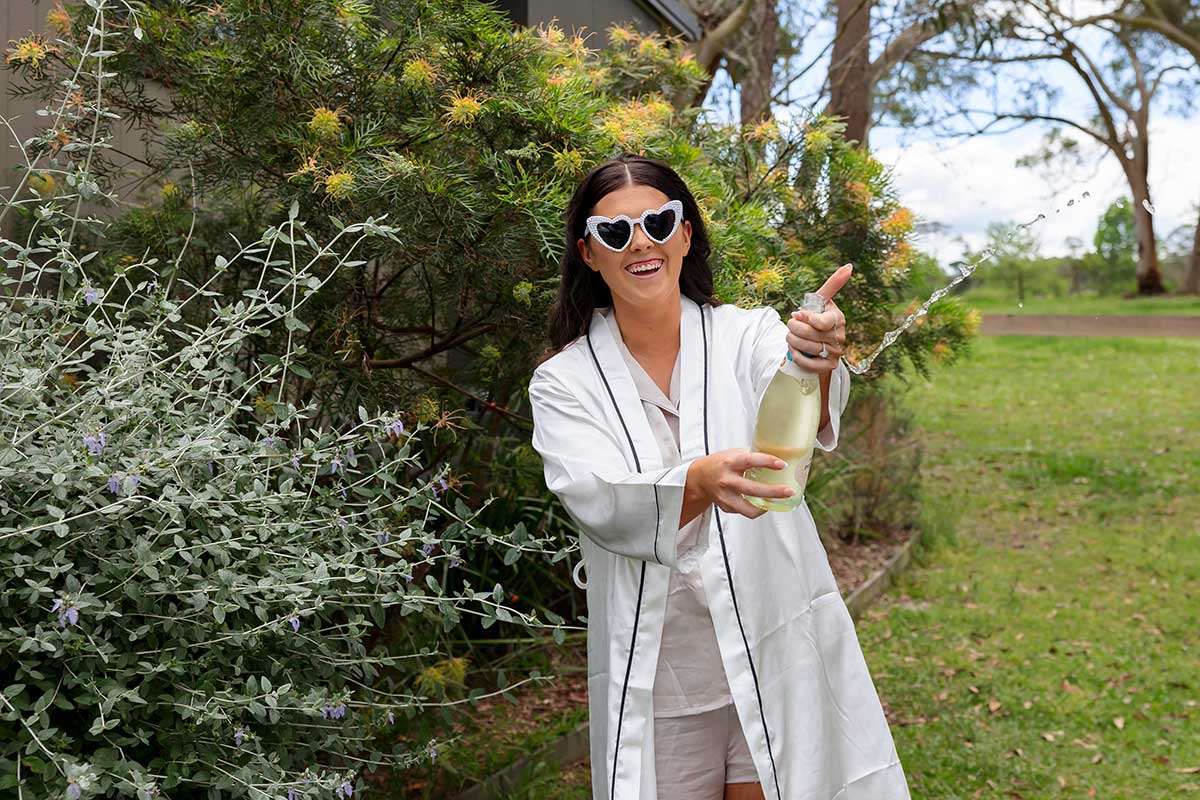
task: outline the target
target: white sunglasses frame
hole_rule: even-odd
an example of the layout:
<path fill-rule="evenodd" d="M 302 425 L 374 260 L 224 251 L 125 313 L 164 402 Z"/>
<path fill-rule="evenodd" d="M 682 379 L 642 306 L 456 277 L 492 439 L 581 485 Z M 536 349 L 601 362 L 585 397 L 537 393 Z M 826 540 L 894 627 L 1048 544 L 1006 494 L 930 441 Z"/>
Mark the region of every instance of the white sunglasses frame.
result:
<path fill-rule="evenodd" d="M 586 223 L 586 233 L 591 235 L 594 239 L 608 249 L 614 252 L 623 252 L 628 249 L 634 237 L 634 227 L 640 225 L 648 238 L 658 244 L 662 244 L 670 240 L 678 230 L 683 220 L 683 203 L 677 199 L 673 199 L 656 209 L 646 209 L 636 220 L 623 214 L 612 218 L 600 215 L 588 216 Z M 605 242 L 598 232 L 598 224 L 603 223 L 611 223 L 621 220 L 630 223 L 629 237 L 621 248 L 615 248 Z M 643 222 L 650 214 L 658 214 L 672 209 L 675 213 L 675 223 L 671 231 L 662 239 L 657 239 L 647 231 Z"/>

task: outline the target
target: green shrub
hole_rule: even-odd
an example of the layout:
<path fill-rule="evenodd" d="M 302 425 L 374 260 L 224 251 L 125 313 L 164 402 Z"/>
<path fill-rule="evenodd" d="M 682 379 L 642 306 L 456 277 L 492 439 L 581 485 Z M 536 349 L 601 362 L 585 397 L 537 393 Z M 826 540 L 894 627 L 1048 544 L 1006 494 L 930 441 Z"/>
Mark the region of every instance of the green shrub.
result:
<path fill-rule="evenodd" d="M 314 424 L 316 404 L 297 393 L 289 377 L 304 369 L 305 307 L 377 240 L 393 240 L 397 229 L 377 217 L 314 234 L 296 203 L 260 237 L 212 260 L 212 279 L 234 270 L 253 277 L 238 293 L 220 294 L 210 284 L 194 285 L 155 256 L 120 265 L 115 276 L 101 266 L 105 227 L 80 212 L 81 200 L 119 201 L 89 169 L 105 137 L 79 148 L 51 150 L 54 130 L 83 129 L 105 112 L 102 55 L 121 43 L 120 29 L 108 29 L 103 1 L 90 4 L 97 35 L 72 51 L 65 41 L 59 56 L 82 69 L 64 88 L 84 102 L 51 110 L 48 133 L 27 144 L 35 171 L 21 176 L 12 201 L 0 205 L 0 221 L 19 215 L 21 239 L 0 238 L 0 430 L 0 787 L 5 796 L 348 797 L 365 767 L 400 769 L 436 754 L 435 745 L 406 746 L 399 733 L 427 711 L 447 708 L 449 694 L 475 701 L 485 690 L 463 686 L 466 663 L 439 651 L 441 636 L 469 619 L 537 626 L 538 619 L 505 606 L 502 586 L 476 591 L 468 577 L 469 547 L 505 548 L 509 562 L 542 544 L 528 535 L 497 537 L 459 498 L 443 464 L 428 473 L 419 438 L 432 427 L 422 414 L 396 406 L 352 409 L 353 419 L 335 427 Z M 279 343 L 277 351 L 252 346 L 259 338 Z"/>

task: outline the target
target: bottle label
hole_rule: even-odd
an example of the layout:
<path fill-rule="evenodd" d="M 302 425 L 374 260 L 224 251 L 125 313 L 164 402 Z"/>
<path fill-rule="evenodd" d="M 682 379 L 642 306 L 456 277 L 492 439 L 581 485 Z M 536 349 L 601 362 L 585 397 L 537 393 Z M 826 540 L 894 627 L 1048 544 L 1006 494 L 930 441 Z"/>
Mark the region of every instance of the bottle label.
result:
<path fill-rule="evenodd" d="M 811 451 L 797 465 L 795 469 L 794 480 L 795 485 L 799 494 L 803 495 L 812 462 L 812 452 Z"/>

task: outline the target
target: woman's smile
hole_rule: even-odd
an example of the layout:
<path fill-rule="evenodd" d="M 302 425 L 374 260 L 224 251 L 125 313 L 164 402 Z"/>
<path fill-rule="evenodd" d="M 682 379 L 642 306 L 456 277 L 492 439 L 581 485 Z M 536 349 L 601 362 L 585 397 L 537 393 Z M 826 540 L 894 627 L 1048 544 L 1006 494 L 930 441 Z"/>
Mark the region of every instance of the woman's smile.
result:
<path fill-rule="evenodd" d="M 653 258 L 636 262 L 625 267 L 625 271 L 632 275 L 634 278 L 643 280 L 651 278 L 657 275 L 660 271 L 665 262 L 660 258 Z"/>

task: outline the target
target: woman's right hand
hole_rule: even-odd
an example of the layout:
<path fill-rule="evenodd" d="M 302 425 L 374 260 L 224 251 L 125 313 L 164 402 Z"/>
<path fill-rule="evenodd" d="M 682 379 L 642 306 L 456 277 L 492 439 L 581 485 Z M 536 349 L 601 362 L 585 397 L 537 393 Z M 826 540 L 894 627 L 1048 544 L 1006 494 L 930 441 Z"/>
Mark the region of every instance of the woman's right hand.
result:
<path fill-rule="evenodd" d="M 756 467 L 780 469 L 787 465 L 782 459 L 766 453 L 754 452 L 747 448 L 732 448 L 697 458 L 689 472 L 689 481 L 694 471 L 698 488 L 709 501 L 728 513 L 736 513 L 753 519 L 767 512 L 747 502 L 743 495 L 776 498 L 790 497 L 793 493 L 791 487 L 762 483 L 745 478 L 742 473 Z"/>

